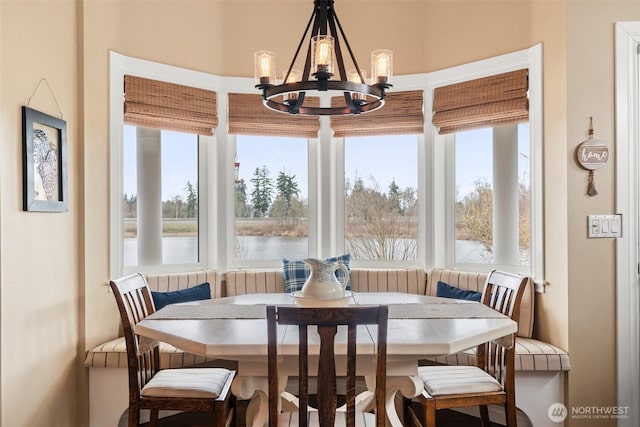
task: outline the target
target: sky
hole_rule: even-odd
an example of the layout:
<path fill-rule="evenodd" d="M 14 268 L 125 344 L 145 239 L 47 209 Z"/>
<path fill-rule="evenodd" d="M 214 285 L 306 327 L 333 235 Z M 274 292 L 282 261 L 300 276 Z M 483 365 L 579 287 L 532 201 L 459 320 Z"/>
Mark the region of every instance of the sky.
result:
<path fill-rule="evenodd" d="M 371 184 L 369 177 L 373 175 L 381 189 L 385 191 L 393 179 L 401 189 L 408 187 L 417 188 L 417 138 L 413 136 L 353 138 L 347 140 L 345 146 L 345 174 L 352 183 L 356 176 L 362 177 L 366 186 Z M 305 139 L 270 137 L 272 138 L 239 136 L 237 140 L 237 158 L 240 163 L 239 177 L 248 185 L 247 194 L 251 192 L 251 180 L 256 169 L 266 165 L 274 182 L 279 172 L 283 171 L 288 175 L 295 175 L 303 199 L 308 198 L 308 188 L 307 145 Z"/>
<path fill-rule="evenodd" d="M 185 189 L 187 182 L 197 183 L 198 168 L 197 145 L 197 135 L 193 135 L 168 131 L 162 131 L 162 161 L 163 165 L 169 162 L 173 167 L 163 167 L 162 194 L 163 202 L 177 196 L 187 197 Z M 124 193 L 128 195 L 137 194 L 136 187 L 136 145 L 135 141 L 136 135 L 135 126 L 124 126 L 124 160 L 123 164 L 124 176 L 123 181 Z"/>
<path fill-rule="evenodd" d="M 370 176 L 374 176 L 380 189 L 386 192 L 392 180 L 402 189 L 409 187 L 417 189 L 417 137 L 411 135 L 348 138 L 345 142 L 345 176 L 353 183 L 356 176 L 362 177 L 366 186 L 371 186 Z M 256 169 L 266 165 L 275 185 L 278 173 L 282 171 L 288 175 L 295 175 L 303 200 L 308 197 L 307 143 L 305 139 L 290 138 L 238 136 L 236 157 L 239 164 L 239 177 L 245 181 L 249 195 L 252 188 L 251 180 Z M 197 183 L 197 136 L 163 131 L 162 162 L 171 162 L 173 168 L 165 167 L 162 185 L 163 201 L 179 196 L 186 196 L 185 188 L 187 181 Z M 460 196 L 470 192 L 476 180 L 481 179 L 491 182 L 492 158 L 490 129 L 457 134 L 458 145 L 465 148 L 457 151 L 456 182 Z M 130 159 L 135 159 L 135 127 L 125 125 L 124 138 L 124 192 L 129 195 L 137 193 L 135 184 L 136 164 Z M 528 127 L 520 126 L 521 149 L 528 155 Z M 528 160 L 527 155 L 519 155 L 521 171 Z"/>

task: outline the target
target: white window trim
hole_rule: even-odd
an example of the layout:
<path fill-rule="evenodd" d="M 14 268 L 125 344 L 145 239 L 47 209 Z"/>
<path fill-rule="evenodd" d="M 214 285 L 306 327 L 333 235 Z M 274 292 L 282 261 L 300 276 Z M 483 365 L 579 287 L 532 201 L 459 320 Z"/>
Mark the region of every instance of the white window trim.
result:
<path fill-rule="evenodd" d="M 214 145 L 217 137 L 199 137 L 199 255 L 200 261 L 196 263 L 163 265 L 145 267 L 141 266 L 127 267 L 123 266 L 123 226 L 122 222 L 123 166 L 123 131 L 124 121 L 123 110 L 124 78 L 125 74 L 217 91 L 221 84 L 220 77 L 208 74 L 130 57 L 111 51 L 110 56 L 110 225 L 110 273 L 113 278 L 136 272 L 157 273 L 192 270 L 202 268 L 212 268 L 216 253 L 214 243 L 216 239 L 215 230 L 208 224 L 215 224 L 217 219 L 216 211 L 208 202 L 217 200 L 215 186 L 206 185 L 212 177 L 208 172 L 207 164 L 215 164 L 215 151 L 207 148 Z"/>
<path fill-rule="evenodd" d="M 428 93 L 432 93 L 434 88 L 524 68 L 529 68 L 529 112 L 531 171 L 531 266 L 523 268 L 492 264 L 491 267 L 531 275 L 539 285 L 544 283 L 544 270 L 543 193 L 542 189 L 543 175 L 542 151 L 543 147 L 542 117 L 542 44 L 527 49 L 431 73 L 429 77 L 429 86 Z M 455 188 L 453 144 L 446 143 L 452 136 L 448 135 L 440 136 L 430 120 L 426 120 L 426 136 L 431 142 L 435 158 L 445 158 L 448 162 L 437 162 L 434 166 L 434 189 L 444 193 L 434 195 L 433 204 L 434 229 L 431 249 L 434 256 L 434 265 L 442 267 L 463 269 L 472 271 L 486 270 L 487 264 L 453 263 L 453 238 L 448 230 L 453 230 L 454 216 L 449 207 L 450 203 L 443 203 L 446 197 L 453 197 Z M 429 97 L 429 105 L 425 105 L 425 110 L 432 110 L 432 99 Z M 538 291 L 543 291 L 542 286 L 536 286 Z"/>

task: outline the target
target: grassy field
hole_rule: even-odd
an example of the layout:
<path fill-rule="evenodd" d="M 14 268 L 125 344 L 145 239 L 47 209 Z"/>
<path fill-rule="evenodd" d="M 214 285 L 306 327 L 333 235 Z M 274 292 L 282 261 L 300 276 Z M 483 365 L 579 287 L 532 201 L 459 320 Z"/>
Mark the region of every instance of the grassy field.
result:
<path fill-rule="evenodd" d="M 236 235 L 257 236 L 272 236 L 305 237 L 308 235 L 308 225 L 307 221 L 292 225 L 285 224 L 280 220 L 266 218 L 264 219 L 242 219 L 236 220 Z M 163 235 L 168 236 L 181 237 L 196 236 L 198 223 L 196 219 L 163 219 Z M 125 219 L 124 226 L 124 231 L 125 237 L 130 238 L 137 237 L 137 224 L 135 219 Z"/>
<path fill-rule="evenodd" d="M 169 235 L 177 237 L 197 236 L 197 230 L 198 224 L 197 220 L 184 219 L 170 220 L 165 219 L 163 222 L 163 235 Z M 137 237 L 137 225 L 135 219 L 125 219 L 124 226 L 124 233 L 126 238 L 132 238 Z"/>
<path fill-rule="evenodd" d="M 264 218 L 257 219 L 235 219 L 236 236 L 271 236 L 294 237 L 308 237 L 308 221 L 299 221 L 293 224 L 289 222 L 280 219 Z M 163 219 L 163 235 L 177 237 L 190 237 L 197 236 L 198 221 L 194 219 Z M 394 237 L 399 237 L 414 238 L 417 234 L 417 225 L 415 221 L 411 221 L 393 229 Z M 371 224 L 363 224 L 359 226 L 351 223 L 348 235 L 353 236 L 367 236 L 372 235 Z M 133 238 L 137 236 L 137 225 L 135 219 L 125 219 L 124 226 L 124 233 L 126 238 Z"/>

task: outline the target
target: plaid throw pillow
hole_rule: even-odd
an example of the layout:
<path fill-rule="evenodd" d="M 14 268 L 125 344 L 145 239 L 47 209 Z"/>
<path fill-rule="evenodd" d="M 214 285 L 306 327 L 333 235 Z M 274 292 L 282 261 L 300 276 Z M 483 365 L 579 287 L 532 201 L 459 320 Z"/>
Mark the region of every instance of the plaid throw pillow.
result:
<path fill-rule="evenodd" d="M 295 292 L 301 290 L 306 280 L 310 274 L 310 267 L 301 260 L 289 260 L 286 258 L 282 260 L 283 264 L 283 271 L 285 290 L 288 293 Z M 350 273 L 350 254 L 345 254 L 340 256 L 328 258 L 324 261 L 331 262 L 343 263 Z M 344 272 L 337 269 L 336 274 L 337 279 L 342 282 L 344 278 Z M 347 276 L 346 289 L 350 290 L 350 278 Z"/>

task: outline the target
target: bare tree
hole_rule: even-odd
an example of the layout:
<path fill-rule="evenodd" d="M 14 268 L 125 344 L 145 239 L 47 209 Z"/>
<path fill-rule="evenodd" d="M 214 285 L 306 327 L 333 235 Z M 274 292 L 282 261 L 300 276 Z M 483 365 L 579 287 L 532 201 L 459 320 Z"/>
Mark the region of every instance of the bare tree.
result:
<path fill-rule="evenodd" d="M 416 193 L 409 188 L 401 192 L 394 182 L 390 187 L 390 195 L 385 194 L 381 191 L 375 178 L 370 177 L 371 187 L 366 187 L 362 179 L 356 176 L 353 188 L 349 188 L 345 204 L 345 233 L 346 247 L 353 257 L 358 259 L 381 260 L 404 260 L 415 259 L 417 254 L 417 246 L 415 217 L 402 214 L 402 203 L 414 207 L 416 202 L 402 199 L 407 196 Z"/>

